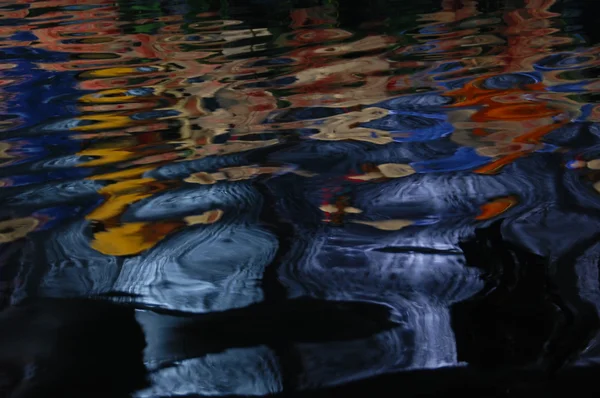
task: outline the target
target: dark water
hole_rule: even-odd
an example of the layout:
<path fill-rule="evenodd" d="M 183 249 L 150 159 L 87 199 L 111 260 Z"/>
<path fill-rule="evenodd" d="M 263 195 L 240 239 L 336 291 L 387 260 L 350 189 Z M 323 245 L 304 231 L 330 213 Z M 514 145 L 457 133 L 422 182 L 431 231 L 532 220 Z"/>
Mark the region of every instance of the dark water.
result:
<path fill-rule="evenodd" d="M 4 384 L 17 387 L 16 397 L 46 396 L 49 386 L 99 392 L 102 386 L 138 397 L 256 395 L 310 390 L 420 369 L 533 369 L 547 372 L 593 365 L 600 354 L 597 332 L 600 307 L 600 46 L 594 1 L 520 0 L 341 1 L 59 0 L 0 0 L 0 283 L 2 351 L 0 363 L 20 370 Z M 129 360 L 147 368 L 149 384 L 124 387 L 136 375 Z M 435 371 L 415 391 L 439 382 Z M 393 388 L 397 396 L 414 394 L 401 385 Z M 134 356 L 145 339 L 144 360 Z M 145 338 L 133 333 L 140 324 Z M 465 385 L 481 379 L 463 377 Z"/>

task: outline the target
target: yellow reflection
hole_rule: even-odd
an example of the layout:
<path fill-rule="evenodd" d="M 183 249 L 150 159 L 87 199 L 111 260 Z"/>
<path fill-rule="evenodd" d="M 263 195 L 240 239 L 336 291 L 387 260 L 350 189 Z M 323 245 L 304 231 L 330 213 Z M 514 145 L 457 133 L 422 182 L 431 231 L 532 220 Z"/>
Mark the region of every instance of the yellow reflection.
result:
<path fill-rule="evenodd" d="M 141 72 L 137 68 L 129 67 L 117 67 L 115 68 L 108 68 L 96 70 L 89 71 L 85 74 L 90 77 L 112 77 L 129 76 L 134 74 L 138 74 Z M 161 69 L 159 69 L 155 65 L 156 71 L 151 72 L 157 72 Z"/>
<path fill-rule="evenodd" d="M 406 227 L 414 224 L 414 221 L 408 220 L 396 219 L 398 220 L 391 220 L 369 221 L 364 221 L 352 220 L 351 222 L 370 226 L 381 230 L 388 231 L 394 231 L 399 230 Z"/>
<path fill-rule="evenodd" d="M 102 221 L 117 217 L 123 213 L 129 205 L 137 201 L 151 196 L 151 194 L 135 193 L 123 194 L 116 196 L 111 196 L 101 205 L 95 209 L 86 216 L 86 219 Z"/>
<path fill-rule="evenodd" d="M 107 196 L 106 201 L 99 206 L 86 216 L 86 219 L 93 220 L 108 220 L 117 217 L 122 214 L 129 205 L 153 194 L 147 192 L 150 184 L 155 179 L 147 178 L 141 179 L 127 180 L 108 185 L 100 189 L 99 193 Z"/>
<path fill-rule="evenodd" d="M 376 166 L 376 170 L 370 170 L 364 174 L 354 175 L 348 176 L 349 179 L 356 180 L 366 181 L 375 179 L 388 178 L 399 178 L 408 176 L 416 173 L 413 167 L 407 164 L 393 163 L 387 163 Z"/>
<path fill-rule="evenodd" d="M 164 230 L 169 228 L 162 228 L 158 225 L 154 226 L 150 223 L 138 222 L 140 223 L 131 223 L 109 228 L 105 231 L 99 232 L 94 235 L 94 239 L 91 244 L 91 247 L 100 252 L 107 255 L 119 256 L 132 255 L 138 254 L 152 247 L 159 241 L 163 239 L 166 234 Z M 172 225 L 168 232 L 173 230 L 180 225 Z"/>
<path fill-rule="evenodd" d="M 595 160 L 588 161 L 587 164 L 586 164 L 589 169 L 594 170 L 600 170 L 600 159 L 593 159 Z"/>
<path fill-rule="evenodd" d="M 197 215 L 185 217 L 184 220 L 188 225 L 209 224 L 213 224 L 221 219 L 224 213 L 221 209 L 214 209 L 216 210 L 211 210 L 201 214 L 202 215 Z"/>
<path fill-rule="evenodd" d="M 10 159 L 15 157 L 7 152 L 12 148 L 12 145 L 9 143 L 5 142 L 0 142 L 0 159 Z"/>
<path fill-rule="evenodd" d="M 150 183 L 156 180 L 150 178 L 144 178 L 140 179 L 127 180 L 114 183 L 101 188 L 98 193 L 105 194 L 120 194 L 128 192 L 146 190 L 151 186 Z"/>
<path fill-rule="evenodd" d="M 24 237 L 28 234 L 36 229 L 40 222 L 37 218 L 33 217 L 26 217 L 22 218 L 18 218 L 9 220 L 1 221 L 0 224 L 0 243 L 6 243 L 11 242 Z"/>
<path fill-rule="evenodd" d="M 116 172 L 97 175 L 91 176 L 87 179 L 94 180 L 119 180 L 132 178 L 136 178 L 141 176 L 145 173 L 149 171 L 154 169 L 154 167 L 136 167 Z"/>
<path fill-rule="evenodd" d="M 79 165 L 85 167 L 92 166 L 96 166 L 109 164 L 123 161 L 129 159 L 134 156 L 134 153 L 128 151 L 106 148 L 104 149 L 87 149 L 79 152 L 79 156 L 87 156 L 98 157 L 98 159 L 94 159 Z"/>
<path fill-rule="evenodd" d="M 116 103 L 124 101 L 134 100 L 138 97 L 131 95 L 127 94 L 128 90 L 122 89 L 112 89 L 110 90 L 105 90 L 95 93 L 87 94 L 79 98 L 79 102 L 90 103 Z"/>
<path fill-rule="evenodd" d="M 377 167 L 384 176 L 390 178 L 398 178 L 408 176 L 414 174 L 415 170 L 411 166 L 407 164 L 401 164 L 387 163 L 385 164 L 381 164 L 377 166 Z"/>
<path fill-rule="evenodd" d="M 224 212 L 219 209 L 214 209 L 198 215 L 189 216 L 184 218 L 185 224 L 179 221 L 169 222 L 137 222 L 108 227 L 106 230 L 96 233 L 90 247 L 106 255 L 120 256 L 135 255 L 152 248 L 169 234 L 187 225 L 212 224 L 220 220 Z"/>
<path fill-rule="evenodd" d="M 337 206 L 332 204 L 326 204 L 319 207 L 323 212 L 328 213 L 336 213 L 342 210 L 343 212 L 351 214 L 358 214 L 362 213 L 362 210 L 352 207 L 344 207 L 341 209 Z"/>
<path fill-rule="evenodd" d="M 126 116 L 114 115 L 110 115 L 104 114 L 102 115 L 86 115 L 77 117 L 78 120 L 92 121 L 97 122 L 90 125 L 80 126 L 75 127 L 70 130 L 76 131 L 88 131 L 102 129 L 110 129 L 124 127 L 129 125 L 133 122 L 132 119 Z"/>

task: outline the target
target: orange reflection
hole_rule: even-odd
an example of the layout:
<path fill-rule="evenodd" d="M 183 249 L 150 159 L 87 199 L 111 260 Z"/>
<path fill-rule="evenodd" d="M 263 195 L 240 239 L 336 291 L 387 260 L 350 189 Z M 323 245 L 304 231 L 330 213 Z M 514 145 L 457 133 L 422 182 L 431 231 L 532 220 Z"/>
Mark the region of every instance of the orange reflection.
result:
<path fill-rule="evenodd" d="M 488 220 L 497 216 L 505 212 L 509 209 L 518 204 L 518 199 L 514 196 L 506 196 L 508 197 L 499 198 L 485 204 L 481 206 L 480 214 L 474 218 L 480 221 L 484 220 Z"/>
<path fill-rule="evenodd" d="M 491 144 L 491 147 L 480 148 L 477 152 L 493 158 L 491 163 L 476 170 L 477 173 L 488 174 L 498 172 L 506 165 L 521 157 L 528 155 L 539 148 L 540 138 L 567 123 L 580 112 L 578 108 L 567 101 L 558 98 L 554 101 L 538 100 L 531 94 L 545 92 L 548 85 L 544 81 L 527 83 L 514 88 L 500 89 L 485 88 L 485 80 L 504 73 L 533 71 L 533 64 L 547 55 L 551 46 L 562 40 L 570 40 L 551 35 L 559 31 L 551 28 L 550 19 L 558 15 L 547 11 L 556 2 L 552 0 L 531 0 L 525 2 L 524 7 L 505 12 L 503 18 L 508 26 L 496 28 L 497 34 L 508 38 L 507 42 L 497 47 L 499 52 L 494 58 L 496 64 L 472 62 L 474 67 L 485 65 L 493 69 L 493 73 L 484 73 L 461 88 L 445 93 L 456 100 L 450 108 L 474 107 L 474 111 L 451 112 L 451 117 L 456 126 L 460 126 L 452 138 L 458 143 L 479 147 Z M 478 14 L 471 6 L 471 15 L 465 15 L 465 7 L 461 7 L 461 16 L 456 16 L 455 20 L 460 20 Z M 437 21 L 450 19 L 451 10 L 447 7 L 443 14 L 437 16 Z M 468 1 L 460 4 L 472 6 L 474 2 Z M 519 143 L 527 145 L 514 145 Z"/>

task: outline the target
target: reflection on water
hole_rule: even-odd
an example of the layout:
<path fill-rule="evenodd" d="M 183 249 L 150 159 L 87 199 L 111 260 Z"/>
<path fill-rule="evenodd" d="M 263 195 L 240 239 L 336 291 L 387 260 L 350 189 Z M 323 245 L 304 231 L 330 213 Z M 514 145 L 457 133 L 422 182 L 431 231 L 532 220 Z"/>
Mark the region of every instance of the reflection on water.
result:
<path fill-rule="evenodd" d="M 599 53 L 587 2 L 547 0 L 473 0 L 406 2 L 378 1 L 356 8 L 333 1 L 297 3 L 270 1 L 137 1 L 20 0 L 0 3 L 0 279 L 0 292 L 5 307 L 32 297 L 80 297 L 118 291 L 128 296 L 119 301 L 202 315 L 309 297 L 321 300 L 379 303 L 390 309 L 393 326 L 350 340 L 288 339 L 284 345 L 261 341 L 241 347 L 233 345 L 154 369 L 149 386 L 135 393 L 139 396 L 262 394 L 335 385 L 394 371 L 471 364 L 494 366 L 563 361 L 584 349 L 579 363 L 594 361 L 600 345 L 580 317 L 596 321 L 600 305 L 598 278 L 600 185 Z M 528 316 L 556 326 L 523 338 Z M 160 321 L 140 320 L 152 340 Z M 492 234 L 470 244 L 477 230 Z"/>

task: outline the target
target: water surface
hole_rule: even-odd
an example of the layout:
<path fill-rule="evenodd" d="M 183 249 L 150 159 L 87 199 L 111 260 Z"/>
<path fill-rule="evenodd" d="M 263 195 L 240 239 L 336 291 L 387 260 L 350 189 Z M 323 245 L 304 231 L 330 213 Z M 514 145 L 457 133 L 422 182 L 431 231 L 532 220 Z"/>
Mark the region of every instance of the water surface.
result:
<path fill-rule="evenodd" d="M 266 344 L 228 348 L 152 372 L 152 386 L 136 393 L 139 397 L 245 394 L 258 395 L 336 385 L 396 371 L 470 365 L 489 367 L 565 361 L 573 355 L 583 364 L 596 359 L 595 326 L 581 334 L 580 318 L 597 320 L 600 302 L 598 261 L 600 257 L 600 174 L 599 37 L 591 2 L 546 0 L 371 1 L 358 6 L 336 1 L 125 1 L 0 1 L 0 297 L 5 308 L 32 297 L 82 297 L 117 291 L 131 296 L 126 301 L 189 313 L 206 314 L 307 297 L 325 300 L 379 303 L 389 308 L 396 326 L 367 337 L 323 343 L 290 342 L 285 350 Z M 476 231 L 500 231 L 473 244 Z"/>

